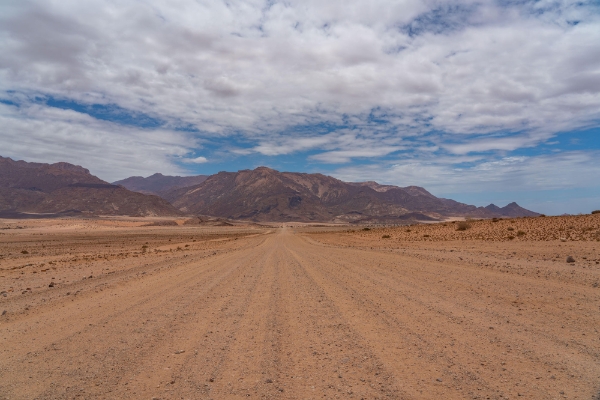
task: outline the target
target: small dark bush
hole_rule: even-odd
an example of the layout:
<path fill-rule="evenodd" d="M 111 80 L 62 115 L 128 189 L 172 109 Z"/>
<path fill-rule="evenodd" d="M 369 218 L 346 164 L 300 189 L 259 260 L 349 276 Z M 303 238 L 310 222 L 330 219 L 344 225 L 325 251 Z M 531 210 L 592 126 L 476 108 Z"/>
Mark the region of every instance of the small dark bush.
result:
<path fill-rule="evenodd" d="M 526 235 L 526 232 L 520 230 L 517 232 L 517 236 L 522 236 Z"/>
<path fill-rule="evenodd" d="M 407 229 L 406 232 L 411 232 L 411 229 Z"/>
<path fill-rule="evenodd" d="M 494 218 L 493 217 L 492 222 L 497 222 L 501 219 L 495 218 Z"/>
<path fill-rule="evenodd" d="M 509 230 L 507 231 L 514 231 L 514 229 L 515 228 L 511 227 L 506 228 Z"/>
<path fill-rule="evenodd" d="M 381 237 L 385 239 L 390 238 L 390 235 L 384 235 Z"/>
<path fill-rule="evenodd" d="M 461 221 L 457 223 L 456 231 L 464 231 L 470 228 L 472 226 L 466 221 Z"/>
<path fill-rule="evenodd" d="M 364 230 L 362 231 L 370 231 L 370 228 L 366 227 L 362 229 Z"/>
<path fill-rule="evenodd" d="M 546 217 L 546 215 L 545 214 L 541 214 L 537 217 Z"/>
<path fill-rule="evenodd" d="M 510 240 L 512 240 L 516 237 L 512 236 L 509 236 L 507 238 Z"/>
<path fill-rule="evenodd" d="M 26 250 L 22 250 L 21 253 L 24 254 L 28 254 L 30 253 Z"/>
<path fill-rule="evenodd" d="M 424 233 L 423 237 L 427 238 L 431 236 L 427 234 L 425 234 Z"/>
<path fill-rule="evenodd" d="M 600 214 L 600 210 L 595 210 L 590 214 Z"/>

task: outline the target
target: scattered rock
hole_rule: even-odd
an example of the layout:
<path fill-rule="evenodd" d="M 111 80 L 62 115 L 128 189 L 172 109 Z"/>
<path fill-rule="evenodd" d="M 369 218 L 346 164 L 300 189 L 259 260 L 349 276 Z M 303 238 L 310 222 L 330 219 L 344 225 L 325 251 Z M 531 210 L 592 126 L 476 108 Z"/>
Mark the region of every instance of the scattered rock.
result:
<path fill-rule="evenodd" d="M 174 354 L 181 354 L 185 352 L 185 350 L 178 350 L 174 352 L 176 353 Z"/>
<path fill-rule="evenodd" d="M 442 379 L 438 378 L 435 380 L 438 382 L 442 382 Z"/>
<path fill-rule="evenodd" d="M 575 259 L 571 256 L 567 256 L 566 261 L 568 263 L 574 263 L 575 261 Z"/>
<path fill-rule="evenodd" d="M 7 314 L 7 310 L 5 310 L 2 312 L 2 316 L 5 316 L 3 315 Z"/>
<path fill-rule="evenodd" d="M 47 286 L 51 288 L 55 286 L 54 282 L 52 282 Z"/>
<path fill-rule="evenodd" d="M 265 382 L 268 383 L 273 383 L 272 379 L 268 378 L 270 379 L 266 379 Z"/>

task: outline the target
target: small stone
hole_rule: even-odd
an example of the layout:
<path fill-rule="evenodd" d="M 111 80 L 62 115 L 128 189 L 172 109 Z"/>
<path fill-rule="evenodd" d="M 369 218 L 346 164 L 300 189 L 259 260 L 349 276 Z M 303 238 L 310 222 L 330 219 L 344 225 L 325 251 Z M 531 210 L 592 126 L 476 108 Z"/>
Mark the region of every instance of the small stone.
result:
<path fill-rule="evenodd" d="M 185 352 L 185 350 L 178 350 L 174 352 L 176 353 L 174 354 L 181 354 Z"/>
<path fill-rule="evenodd" d="M 435 380 L 438 382 L 442 382 L 442 379 L 438 378 Z"/>
<path fill-rule="evenodd" d="M 266 379 L 266 381 L 264 382 L 269 383 L 273 383 L 272 379 Z"/>
<path fill-rule="evenodd" d="M 209 381 L 210 382 L 214 382 L 214 378 L 210 378 Z"/>
<path fill-rule="evenodd" d="M 54 282 L 51 282 L 48 286 L 51 288 L 55 286 Z"/>
<path fill-rule="evenodd" d="M 5 310 L 2 312 L 2 316 L 5 316 L 3 315 L 7 314 L 7 310 Z"/>
<path fill-rule="evenodd" d="M 575 259 L 571 256 L 567 256 L 566 261 L 568 263 L 574 263 L 575 261 Z"/>

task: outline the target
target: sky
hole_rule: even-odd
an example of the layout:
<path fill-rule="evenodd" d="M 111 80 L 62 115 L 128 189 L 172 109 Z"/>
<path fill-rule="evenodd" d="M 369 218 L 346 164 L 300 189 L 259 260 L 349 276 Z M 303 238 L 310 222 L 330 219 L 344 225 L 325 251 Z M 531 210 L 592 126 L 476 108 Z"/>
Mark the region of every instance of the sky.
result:
<path fill-rule="evenodd" d="M 599 1 L 458 0 L 307 0 L 299 1 L 105 0 L 7 0 L 0 2 L 0 156 L 39 162 L 68 162 L 84 166 L 101 178 L 110 182 L 131 176 L 207 174 L 266 166 L 282 171 L 319 172 L 347 181 L 373 180 L 383 184 L 423 186 L 435 195 L 481 206 L 513 202 L 547 215 L 586 213 L 600 208 L 600 5 Z"/>

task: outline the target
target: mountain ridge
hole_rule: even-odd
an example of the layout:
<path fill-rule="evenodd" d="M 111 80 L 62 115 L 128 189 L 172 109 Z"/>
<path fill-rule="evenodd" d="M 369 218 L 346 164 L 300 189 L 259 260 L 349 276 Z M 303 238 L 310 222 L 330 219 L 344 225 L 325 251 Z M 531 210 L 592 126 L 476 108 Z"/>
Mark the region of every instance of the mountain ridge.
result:
<path fill-rule="evenodd" d="M 6 215 L 19 215 L 19 213 L 63 214 L 108 215 L 152 216 L 174 216 L 182 214 L 170 204 L 158 196 L 151 196 L 130 191 L 122 187 L 108 183 L 93 175 L 83 167 L 63 162 L 51 164 L 39 163 L 30 163 L 21 160 L 17 161 L 0 156 L 0 211 Z"/>
<path fill-rule="evenodd" d="M 237 172 L 223 171 L 209 177 L 203 182 L 197 185 L 177 189 L 163 193 L 163 197 L 183 212 L 235 219 L 248 219 L 256 221 L 307 221 L 352 222 L 357 223 L 378 221 L 384 223 L 406 222 L 422 220 L 439 220 L 449 217 L 467 216 L 479 218 L 506 217 L 508 212 L 515 216 L 520 213 L 534 216 L 539 214 L 521 208 L 515 203 L 508 208 L 489 209 L 465 204 L 449 199 L 438 198 L 419 186 L 400 187 L 391 185 L 381 185 L 374 181 L 362 182 L 346 182 L 319 173 L 313 174 L 290 172 L 280 172 L 267 167 L 259 167 L 253 170 L 241 170 Z"/>

